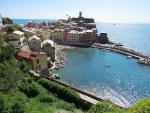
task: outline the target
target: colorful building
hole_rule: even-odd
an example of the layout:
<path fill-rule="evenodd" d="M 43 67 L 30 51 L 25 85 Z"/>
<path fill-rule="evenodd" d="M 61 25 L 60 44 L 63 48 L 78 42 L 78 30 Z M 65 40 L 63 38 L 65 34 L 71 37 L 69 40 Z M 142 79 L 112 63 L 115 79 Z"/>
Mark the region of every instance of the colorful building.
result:
<path fill-rule="evenodd" d="M 26 41 L 25 37 L 24 32 L 18 31 L 14 31 L 14 32 L 6 36 L 5 39 L 10 45 L 16 48 L 18 48 L 22 46 Z"/>
<path fill-rule="evenodd" d="M 48 67 L 47 57 L 45 53 L 41 52 L 33 52 L 23 51 L 19 51 L 17 54 L 18 58 L 24 60 L 26 60 L 30 67 L 30 68 L 39 73 L 43 70 L 47 69 Z"/>
<path fill-rule="evenodd" d="M 34 35 L 35 36 L 30 37 L 28 40 L 28 44 L 30 49 L 35 52 L 40 52 L 41 50 L 41 39 L 38 37 Z"/>
<path fill-rule="evenodd" d="M 52 61 L 55 61 L 55 49 L 54 42 L 51 40 L 44 40 L 41 44 L 42 51 L 46 53 L 47 57 L 50 57 Z"/>

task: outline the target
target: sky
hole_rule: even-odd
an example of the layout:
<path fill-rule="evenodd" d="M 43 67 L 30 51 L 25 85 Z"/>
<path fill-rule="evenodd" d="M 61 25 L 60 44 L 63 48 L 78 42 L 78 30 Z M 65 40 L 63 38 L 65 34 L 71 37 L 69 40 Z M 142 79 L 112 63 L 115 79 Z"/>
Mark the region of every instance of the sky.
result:
<path fill-rule="evenodd" d="M 67 14 L 72 17 L 77 17 L 80 10 L 81 11 L 82 11 L 84 17 L 90 17 L 95 18 L 96 21 L 101 22 L 125 23 L 150 23 L 150 0 L 1 0 L 0 3 L 0 15 L 5 16 L 16 19 L 58 19 L 62 18 L 65 19 L 67 18 Z"/>

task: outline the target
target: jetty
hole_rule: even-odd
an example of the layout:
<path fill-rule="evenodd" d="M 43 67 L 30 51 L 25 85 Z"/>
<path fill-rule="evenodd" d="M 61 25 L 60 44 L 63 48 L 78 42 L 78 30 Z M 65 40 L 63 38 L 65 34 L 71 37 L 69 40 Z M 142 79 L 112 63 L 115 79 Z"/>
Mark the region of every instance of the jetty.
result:
<path fill-rule="evenodd" d="M 146 55 L 143 54 L 143 53 L 135 51 L 134 49 L 130 49 L 122 46 L 117 46 L 114 44 L 104 44 L 94 43 L 94 44 L 90 46 L 93 48 L 103 49 L 106 50 L 115 51 L 115 52 L 129 56 L 130 56 L 137 59 L 138 61 L 138 63 L 146 65 L 150 65 L 150 57 Z"/>

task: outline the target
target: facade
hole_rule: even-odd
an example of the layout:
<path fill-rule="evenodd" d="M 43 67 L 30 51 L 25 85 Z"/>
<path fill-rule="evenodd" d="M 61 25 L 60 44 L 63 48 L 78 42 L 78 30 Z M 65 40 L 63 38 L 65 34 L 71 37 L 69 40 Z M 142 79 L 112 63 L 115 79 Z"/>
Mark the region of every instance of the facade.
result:
<path fill-rule="evenodd" d="M 16 48 L 19 48 L 20 47 L 26 42 L 24 32 L 18 31 L 14 31 L 14 32 L 10 34 L 7 36 L 6 36 L 5 40 L 11 45 Z"/>
<path fill-rule="evenodd" d="M 33 51 L 36 52 L 40 52 L 41 50 L 41 42 L 40 38 L 34 35 L 35 36 L 30 37 L 28 41 L 29 48 Z"/>
<path fill-rule="evenodd" d="M 23 51 L 19 51 L 17 54 L 18 58 L 21 59 L 26 60 L 28 63 L 30 67 L 30 68 L 39 73 L 43 70 L 47 69 L 48 67 L 47 57 L 45 53 L 41 52 L 33 52 Z"/>
<path fill-rule="evenodd" d="M 54 42 L 51 40 L 44 40 L 41 44 L 42 51 L 46 53 L 47 57 L 51 58 L 52 61 L 55 61 L 55 49 Z"/>

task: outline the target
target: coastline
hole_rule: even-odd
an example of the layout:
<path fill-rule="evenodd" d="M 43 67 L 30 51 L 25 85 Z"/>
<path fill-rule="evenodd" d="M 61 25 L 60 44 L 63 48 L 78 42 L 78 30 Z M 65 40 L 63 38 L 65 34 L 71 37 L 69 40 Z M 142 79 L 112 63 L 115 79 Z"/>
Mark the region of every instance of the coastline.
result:
<path fill-rule="evenodd" d="M 63 68 L 65 65 L 67 61 L 66 55 L 65 52 L 62 51 L 67 50 L 72 50 L 76 48 L 77 47 L 74 47 L 66 45 L 61 45 L 57 44 L 55 45 L 56 49 L 56 61 L 52 64 L 53 66 L 49 69 L 49 73 L 53 76 L 55 74 L 57 74 L 57 71 Z"/>

